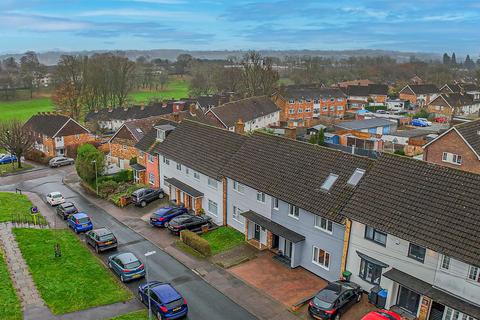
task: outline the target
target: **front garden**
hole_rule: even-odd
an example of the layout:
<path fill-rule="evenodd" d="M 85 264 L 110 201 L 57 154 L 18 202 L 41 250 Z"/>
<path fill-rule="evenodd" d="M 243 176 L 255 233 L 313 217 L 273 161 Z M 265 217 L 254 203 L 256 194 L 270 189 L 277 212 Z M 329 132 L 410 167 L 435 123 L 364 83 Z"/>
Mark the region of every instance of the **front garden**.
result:
<path fill-rule="evenodd" d="M 22 166 L 20 169 L 16 164 L 16 162 L 8 164 L 1 164 L 0 167 L 0 177 L 3 176 L 13 173 L 19 172 L 31 169 L 33 168 L 33 166 L 29 164 L 22 162 Z"/>
<path fill-rule="evenodd" d="M 21 194 L 17 193 L 5 192 L 0 192 L 0 222 L 7 222 L 32 223 L 46 225 L 47 223 L 44 217 L 39 213 L 34 216 L 31 213 L 32 204 L 26 195 Z"/>
<path fill-rule="evenodd" d="M 13 231 L 23 256 L 28 266 L 40 295 L 54 314 L 62 314 L 90 308 L 129 300 L 132 295 L 79 240 L 75 235 L 68 230 L 34 229 L 14 229 Z M 61 247 L 61 257 L 55 257 L 54 247 L 57 242 Z"/>

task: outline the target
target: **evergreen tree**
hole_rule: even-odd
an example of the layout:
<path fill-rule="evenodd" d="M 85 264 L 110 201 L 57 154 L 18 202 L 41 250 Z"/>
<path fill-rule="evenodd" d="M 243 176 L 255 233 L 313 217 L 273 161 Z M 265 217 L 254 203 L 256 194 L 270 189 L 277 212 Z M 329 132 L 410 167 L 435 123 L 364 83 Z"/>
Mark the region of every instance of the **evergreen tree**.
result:
<path fill-rule="evenodd" d="M 320 131 L 318 133 L 317 139 L 317 143 L 318 145 L 322 145 L 323 147 L 324 143 L 324 137 L 325 139 L 324 133 L 324 129 L 320 129 Z"/>
<path fill-rule="evenodd" d="M 451 61 L 450 56 L 446 53 L 444 53 L 443 58 L 443 64 L 446 65 L 450 65 Z"/>
<path fill-rule="evenodd" d="M 465 68 L 469 69 L 473 69 L 475 68 L 475 64 L 473 60 L 471 59 L 469 55 L 467 55 L 464 63 Z"/>
<path fill-rule="evenodd" d="M 456 65 L 457 64 L 456 60 L 456 56 L 454 52 L 453 51 L 451 59 L 451 63 L 452 65 Z"/>

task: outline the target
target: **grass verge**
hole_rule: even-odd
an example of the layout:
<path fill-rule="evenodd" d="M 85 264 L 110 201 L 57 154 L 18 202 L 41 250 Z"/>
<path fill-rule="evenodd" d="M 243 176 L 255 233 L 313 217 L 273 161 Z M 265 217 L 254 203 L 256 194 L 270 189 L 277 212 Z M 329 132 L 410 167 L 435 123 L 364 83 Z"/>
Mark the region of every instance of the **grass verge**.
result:
<path fill-rule="evenodd" d="M 8 221 L 32 223 L 34 222 L 34 216 L 30 214 L 32 204 L 26 195 L 8 192 L 0 192 L 0 222 L 6 222 Z M 37 223 L 43 224 L 47 224 L 45 218 L 40 214 L 38 214 L 35 219 L 36 219 Z"/>
<path fill-rule="evenodd" d="M 86 309 L 97 306 L 129 300 L 133 296 L 103 265 L 80 241 L 75 235 L 68 230 L 28 229 L 14 229 L 13 231 L 23 256 L 26 261 L 35 283 L 43 299 L 54 314 L 61 314 Z M 57 259 L 54 255 L 54 245 L 57 241 L 60 245 L 62 256 Z"/>
<path fill-rule="evenodd" d="M 19 320 L 23 319 L 23 317 L 19 300 L 15 290 L 13 287 L 8 271 L 6 263 L 4 258 L 2 249 L 0 249 L 0 310 L 0 319 L 5 320 Z"/>
<path fill-rule="evenodd" d="M 201 237 L 208 241 L 211 247 L 212 253 L 214 255 L 221 252 L 228 250 L 241 244 L 245 242 L 245 235 L 238 231 L 233 228 L 227 226 L 223 226 L 208 232 L 201 235 Z"/>
<path fill-rule="evenodd" d="M 22 168 L 18 168 L 17 164 L 15 162 L 13 168 L 11 163 L 9 164 L 1 164 L 0 167 L 0 177 L 7 174 L 17 172 L 28 170 L 33 168 L 33 166 L 27 163 L 23 163 L 22 161 Z"/>
<path fill-rule="evenodd" d="M 110 320 L 148 320 L 148 310 L 142 310 L 138 311 L 129 313 L 119 316 L 109 319 Z"/>

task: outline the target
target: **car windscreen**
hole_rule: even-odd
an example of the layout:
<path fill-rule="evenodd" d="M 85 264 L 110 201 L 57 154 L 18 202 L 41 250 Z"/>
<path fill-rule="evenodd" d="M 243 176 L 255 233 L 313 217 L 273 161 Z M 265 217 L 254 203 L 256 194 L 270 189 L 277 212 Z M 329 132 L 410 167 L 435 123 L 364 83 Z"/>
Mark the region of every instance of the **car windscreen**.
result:
<path fill-rule="evenodd" d="M 178 217 L 173 219 L 172 222 L 175 222 L 180 224 L 185 222 L 190 219 L 192 218 L 189 216 L 180 216 Z"/>
<path fill-rule="evenodd" d="M 174 309 L 178 307 L 181 307 L 183 304 L 183 299 L 181 298 L 167 303 L 165 304 L 168 309 Z"/>
<path fill-rule="evenodd" d="M 89 218 L 88 217 L 85 217 L 77 219 L 78 223 L 81 224 L 85 224 L 89 222 Z"/>
<path fill-rule="evenodd" d="M 173 210 L 171 209 L 163 209 L 159 210 L 153 213 L 153 216 L 160 217 L 164 216 L 164 215 L 168 214 Z"/>
<path fill-rule="evenodd" d="M 111 232 L 110 234 L 106 234 L 99 237 L 100 241 L 109 241 L 114 239 L 114 236 Z"/>
<path fill-rule="evenodd" d="M 53 193 L 52 198 L 60 198 L 63 196 L 60 194 L 54 194 Z"/>
<path fill-rule="evenodd" d="M 380 315 L 381 315 L 389 320 L 395 320 L 397 319 L 393 316 L 387 313 L 380 311 L 375 312 Z"/>
<path fill-rule="evenodd" d="M 321 308 L 324 309 L 328 309 L 332 307 L 334 303 L 338 296 L 338 293 L 334 291 L 328 290 L 322 290 L 314 297 L 313 301 L 316 306 Z"/>
<path fill-rule="evenodd" d="M 124 264 L 124 268 L 127 269 L 133 269 L 138 268 L 141 264 L 141 262 L 137 260 L 138 261 L 134 261 L 127 263 Z"/>

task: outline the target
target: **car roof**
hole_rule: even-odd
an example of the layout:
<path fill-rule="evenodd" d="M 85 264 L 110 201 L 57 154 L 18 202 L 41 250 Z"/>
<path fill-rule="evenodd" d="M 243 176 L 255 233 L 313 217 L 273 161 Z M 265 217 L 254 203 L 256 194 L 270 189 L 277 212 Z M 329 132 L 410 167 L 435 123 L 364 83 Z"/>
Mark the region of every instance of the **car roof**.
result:
<path fill-rule="evenodd" d="M 100 228 L 98 229 L 94 229 L 93 231 L 100 236 L 109 234 L 113 234 L 112 233 L 109 229 L 105 228 Z"/>
<path fill-rule="evenodd" d="M 57 191 L 53 191 L 55 192 L 51 192 L 48 194 L 53 195 L 60 194 L 61 196 L 61 193 Z"/>
<path fill-rule="evenodd" d="M 74 217 L 78 219 L 79 218 L 84 218 L 89 216 L 85 213 L 83 212 L 79 212 L 81 213 L 77 213 L 73 215 Z"/>
<path fill-rule="evenodd" d="M 168 283 L 161 283 L 157 285 L 156 285 L 150 289 L 160 298 L 160 300 L 164 303 L 168 303 L 179 299 L 183 297 Z"/>
<path fill-rule="evenodd" d="M 139 261 L 139 260 L 133 253 L 127 252 L 126 253 L 122 253 L 115 256 L 118 259 L 124 264 L 132 262 Z"/>
<path fill-rule="evenodd" d="M 74 206 L 74 203 L 70 202 L 65 202 L 61 204 L 59 204 L 63 207 L 67 207 Z"/>

